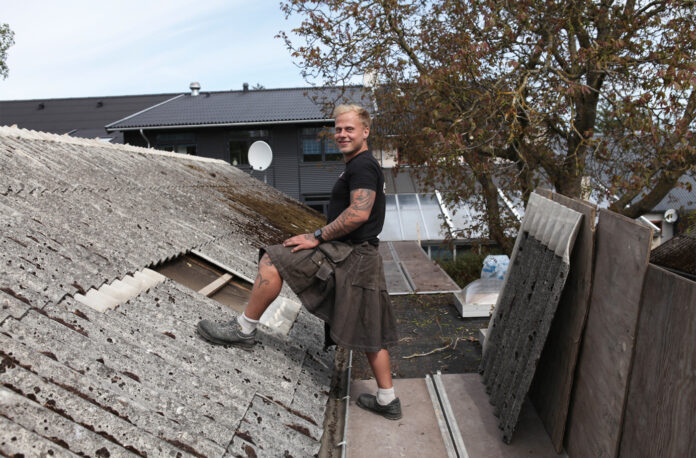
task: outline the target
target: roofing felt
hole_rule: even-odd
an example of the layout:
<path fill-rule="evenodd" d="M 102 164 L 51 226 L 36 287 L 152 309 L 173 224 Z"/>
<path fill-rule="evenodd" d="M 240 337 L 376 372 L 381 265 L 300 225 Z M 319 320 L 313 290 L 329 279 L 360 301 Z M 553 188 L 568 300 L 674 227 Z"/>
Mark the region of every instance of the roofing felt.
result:
<path fill-rule="evenodd" d="M 318 453 L 331 374 L 333 353 L 323 351 L 322 322 L 302 311 L 286 336 L 265 327 L 253 352 L 210 346 L 195 335 L 195 325 L 201 318 L 233 319 L 235 312 L 169 279 L 102 313 L 78 301 L 75 296 L 194 249 L 241 272 L 251 274 L 259 247 L 318 224 L 316 213 L 224 162 L 95 141 L 0 127 L 0 267 L 0 455 L 39 454 L 103 456 L 308 456 Z"/>
<path fill-rule="evenodd" d="M 331 108 L 338 102 L 350 102 L 366 104 L 367 99 L 363 97 L 364 90 L 360 87 L 346 87 L 345 95 L 340 88 L 306 88 L 272 89 L 220 92 L 202 92 L 198 95 L 182 94 L 167 101 L 108 125 L 107 130 L 123 130 L 144 128 L 194 126 L 233 125 L 312 121 L 327 121 L 331 119 Z"/>

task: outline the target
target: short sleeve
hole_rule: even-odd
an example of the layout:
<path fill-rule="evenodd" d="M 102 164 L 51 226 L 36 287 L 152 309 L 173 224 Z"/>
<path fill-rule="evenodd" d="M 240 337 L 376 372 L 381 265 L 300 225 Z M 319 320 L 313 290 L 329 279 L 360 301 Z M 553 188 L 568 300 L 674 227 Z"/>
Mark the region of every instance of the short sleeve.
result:
<path fill-rule="evenodd" d="M 357 162 L 354 160 L 349 163 L 350 168 L 349 173 L 349 190 L 352 191 L 358 189 L 367 189 L 377 191 L 380 171 L 376 162 L 368 160 L 369 158 L 364 159 L 357 157 L 354 159 L 363 159 Z M 362 154 L 369 154 L 369 150 L 368 152 Z"/>

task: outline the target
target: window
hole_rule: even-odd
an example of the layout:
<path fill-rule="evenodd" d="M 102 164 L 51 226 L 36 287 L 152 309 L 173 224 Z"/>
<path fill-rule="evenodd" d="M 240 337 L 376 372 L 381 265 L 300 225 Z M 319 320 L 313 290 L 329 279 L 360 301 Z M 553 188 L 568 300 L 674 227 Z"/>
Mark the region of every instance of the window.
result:
<path fill-rule="evenodd" d="M 251 144 L 258 140 L 263 140 L 267 141 L 270 137 L 270 132 L 267 130 L 235 130 L 230 133 L 229 148 L 229 162 L 235 166 L 244 166 L 249 164 L 248 159 L 248 151 Z"/>
<path fill-rule="evenodd" d="M 332 131 L 327 127 L 323 128 L 304 128 L 301 132 L 301 143 L 303 158 L 303 162 L 334 162 L 342 160 L 342 155 L 334 143 Z"/>
<path fill-rule="evenodd" d="M 319 195 L 304 195 L 304 198 L 303 198 L 305 205 L 327 216 L 328 216 L 328 204 L 330 199 L 330 195 L 326 194 L 321 194 Z"/>
<path fill-rule="evenodd" d="M 192 133 L 178 133 L 176 134 L 157 134 L 155 140 L 155 148 L 161 150 L 184 154 L 196 155 L 196 136 Z"/>
<path fill-rule="evenodd" d="M 242 165 L 248 165 L 248 150 L 250 145 L 248 140 L 231 140 L 229 143 L 230 163 L 235 166 Z"/>

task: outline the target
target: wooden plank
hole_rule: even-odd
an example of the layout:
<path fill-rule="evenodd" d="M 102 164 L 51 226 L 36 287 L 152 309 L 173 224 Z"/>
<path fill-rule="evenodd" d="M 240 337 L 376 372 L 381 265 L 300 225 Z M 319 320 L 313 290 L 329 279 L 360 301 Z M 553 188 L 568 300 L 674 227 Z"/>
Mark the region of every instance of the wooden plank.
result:
<path fill-rule="evenodd" d="M 651 264 L 648 268 L 643 289 L 641 310 L 636 339 L 636 346 L 620 450 L 620 457 L 651 456 L 696 457 L 696 417 L 693 411 L 696 404 L 696 315 L 696 283 Z"/>
<path fill-rule="evenodd" d="M 396 242 L 392 242 L 392 246 L 393 246 L 400 261 L 421 261 L 424 257 L 428 260 L 427 255 L 418 242 L 414 241 L 400 241 Z"/>
<path fill-rule="evenodd" d="M 424 259 L 417 261 L 404 261 L 401 263 L 407 271 L 414 284 L 417 293 L 432 292 L 455 292 L 461 289 L 442 269 L 439 265 L 425 256 Z"/>
<path fill-rule="evenodd" d="M 198 291 L 201 295 L 202 294 L 206 296 L 210 296 L 226 285 L 233 277 L 231 274 L 226 273 L 207 285 L 203 288 Z"/>
<path fill-rule="evenodd" d="M 400 262 L 401 266 L 405 269 L 406 275 L 410 278 L 417 293 L 448 292 L 458 291 L 461 289 L 444 271 L 440 266 L 429 258 L 418 242 L 412 241 L 402 241 L 400 242 L 390 242 L 394 249 L 395 253 L 395 260 Z"/>
<path fill-rule="evenodd" d="M 391 246 L 391 242 L 381 242 L 379 245 L 378 249 L 379 253 L 384 261 L 394 261 L 394 259 L 392 255 Z"/>
<path fill-rule="evenodd" d="M 647 267 L 652 236 L 651 229 L 630 219 L 607 210 L 600 210 L 596 238 L 595 263 L 589 309 L 576 375 L 567 428 L 566 449 L 570 457 L 613 457 L 617 455 L 623 417 L 644 276 Z"/>
<path fill-rule="evenodd" d="M 397 263 L 393 261 L 384 261 L 383 265 L 388 294 L 412 294 L 413 292 Z"/>
<path fill-rule="evenodd" d="M 564 435 L 575 369 L 586 319 L 591 288 L 596 210 L 594 205 L 547 191 L 536 192 L 582 214 L 583 218 L 570 259 L 570 272 L 559 302 L 546 342 L 537 367 L 529 395 L 558 453 L 562 452 Z"/>

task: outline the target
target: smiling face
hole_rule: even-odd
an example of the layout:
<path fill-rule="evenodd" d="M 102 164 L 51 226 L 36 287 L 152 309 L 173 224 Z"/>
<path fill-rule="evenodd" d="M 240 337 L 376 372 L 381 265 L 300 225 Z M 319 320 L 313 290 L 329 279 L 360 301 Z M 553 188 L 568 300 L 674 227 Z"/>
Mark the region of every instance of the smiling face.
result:
<path fill-rule="evenodd" d="M 354 110 L 338 115 L 335 120 L 335 131 L 334 138 L 339 150 L 343 155 L 346 162 L 356 155 L 368 149 L 367 140 L 370 131 L 369 127 L 365 126 L 358 115 Z"/>

